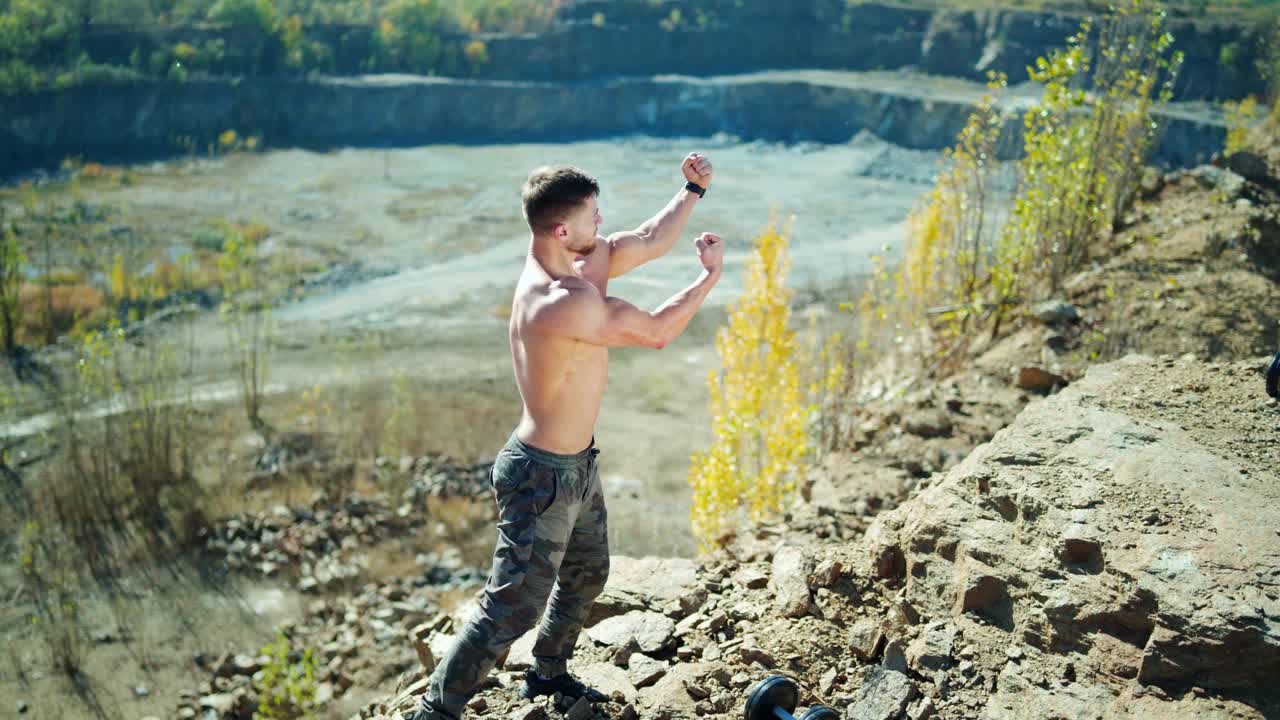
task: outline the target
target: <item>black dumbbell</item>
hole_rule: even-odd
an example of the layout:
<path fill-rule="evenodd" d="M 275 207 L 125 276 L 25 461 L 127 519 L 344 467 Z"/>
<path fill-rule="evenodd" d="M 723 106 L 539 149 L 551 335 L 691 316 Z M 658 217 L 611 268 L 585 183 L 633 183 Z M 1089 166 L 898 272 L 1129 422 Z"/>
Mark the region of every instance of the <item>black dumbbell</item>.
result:
<path fill-rule="evenodd" d="M 1275 399 L 1280 400 L 1280 353 L 1278 353 L 1273 360 L 1268 371 L 1266 381 L 1266 390 L 1268 395 Z"/>
<path fill-rule="evenodd" d="M 776 675 L 768 677 L 754 685 L 749 692 L 744 714 L 745 720 L 838 720 L 839 714 L 831 708 L 821 705 L 814 705 L 797 719 L 791 714 L 798 702 L 798 688 L 794 681 L 785 677 Z"/>

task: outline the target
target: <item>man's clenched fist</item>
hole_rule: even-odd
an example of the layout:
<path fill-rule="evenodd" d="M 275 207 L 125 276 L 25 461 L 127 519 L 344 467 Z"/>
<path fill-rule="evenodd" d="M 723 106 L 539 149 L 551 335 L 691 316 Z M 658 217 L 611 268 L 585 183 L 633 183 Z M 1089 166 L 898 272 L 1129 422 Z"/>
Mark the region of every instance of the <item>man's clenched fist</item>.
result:
<path fill-rule="evenodd" d="M 723 263 L 723 242 L 720 236 L 709 232 L 705 232 L 695 240 L 695 242 L 700 262 L 706 270 L 713 272 L 719 271 Z"/>
<path fill-rule="evenodd" d="M 707 189 L 711 183 L 713 170 L 710 158 L 697 152 L 692 152 L 682 161 L 682 170 L 686 180 L 693 182 Z"/>

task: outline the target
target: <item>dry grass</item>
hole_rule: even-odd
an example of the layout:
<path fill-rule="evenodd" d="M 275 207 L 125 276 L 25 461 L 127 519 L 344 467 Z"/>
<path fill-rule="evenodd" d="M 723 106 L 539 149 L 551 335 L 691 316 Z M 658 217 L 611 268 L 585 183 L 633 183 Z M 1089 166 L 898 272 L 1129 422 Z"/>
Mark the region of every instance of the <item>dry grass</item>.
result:
<path fill-rule="evenodd" d="M 103 292 L 87 284 L 56 284 L 49 288 L 36 284 L 22 284 L 19 293 L 19 302 L 25 310 L 22 317 L 22 324 L 18 333 L 19 342 L 32 344 L 44 342 L 51 324 L 54 334 L 60 336 L 90 327 L 102 326 L 111 315 Z"/>

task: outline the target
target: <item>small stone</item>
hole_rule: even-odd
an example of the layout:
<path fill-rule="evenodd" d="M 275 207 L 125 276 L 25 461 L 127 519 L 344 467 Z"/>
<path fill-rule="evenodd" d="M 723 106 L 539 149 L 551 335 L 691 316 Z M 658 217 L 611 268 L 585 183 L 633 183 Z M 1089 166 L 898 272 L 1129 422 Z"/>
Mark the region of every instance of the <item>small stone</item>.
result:
<path fill-rule="evenodd" d="M 544 720 L 547 716 L 544 705 L 540 704 L 530 704 L 516 710 L 512 711 L 510 717 L 514 720 Z"/>
<path fill-rule="evenodd" d="M 1073 305 L 1061 300 L 1051 300 L 1036 304 L 1031 309 L 1031 316 L 1040 322 L 1049 325 L 1078 321 L 1080 317 L 1077 310 Z"/>
<path fill-rule="evenodd" d="M 322 682 L 315 685 L 314 704 L 321 706 L 326 705 L 334 699 L 335 693 L 334 685 L 329 682 Z"/>
<path fill-rule="evenodd" d="M 24 714 L 28 711 L 29 707 L 28 703 L 24 701 L 20 700 L 16 703 L 16 710 L 18 714 Z"/>
<path fill-rule="evenodd" d="M 587 720 L 593 716 L 594 712 L 590 701 L 585 697 L 580 697 L 570 708 L 566 715 L 568 720 Z"/>
<path fill-rule="evenodd" d="M 1087 526 L 1080 524 L 1070 525 L 1064 532 L 1059 550 L 1060 556 L 1064 562 L 1075 565 L 1087 563 L 1101 555 L 1101 542 Z"/>
<path fill-rule="evenodd" d="M 133 691 L 136 697 L 142 698 L 144 697 L 148 697 L 151 693 L 150 689 L 144 684 L 139 684 L 133 687 Z"/>
<path fill-rule="evenodd" d="M 732 581 L 737 585 L 749 589 L 761 589 L 767 586 L 769 579 L 769 575 L 754 565 L 744 565 L 737 570 L 732 577 Z"/>
<path fill-rule="evenodd" d="M 958 613 L 990 610 L 1007 596 L 1006 583 L 1001 577 L 985 572 L 976 572 L 966 575 L 956 609 Z"/>
<path fill-rule="evenodd" d="M 906 709 L 908 702 L 915 696 L 915 689 L 909 678 L 902 672 L 879 667 L 873 669 L 867 676 L 852 707 L 847 711 L 846 716 L 849 720 L 891 720 L 901 715 Z"/>
<path fill-rule="evenodd" d="M 1047 371 L 1041 368 L 1028 366 L 1019 368 L 1016 373 L 1015 385 L 1020 389 L 1031 392 L 1046 393 L 1061 387 L 1065 387 L 1068 383 L 1066 379 L 1059 375 Z"/>
<path fill-rule="evenodd" d="M 819 686 L 820 691 L 825 695 L 829 695 L 833 688 L 836 680 L 839 674 L 837 669 L 833 667 L 827 670 L 820 679 Z"/>
<path fill-rule="evenodd" d="M 1009 659 L 1017 661 L 1024 657 L 1024 652 L 1019 646 L 1010 646 L 1005 651 L 1006 655 Z"/>
<path fill-rule="evenodd" d="M 773 559 L 770 585 L 775 597 L 775 603 L 782 617 L 796 618 L 808 614 L 812 607 L 812 603 L 808 581 L 811 565 L 803 550 L 794 546 L 784 546 L 778 550 Z"/>
<path fill-rule="evenodd" d="M 635 687 L 640 688 L 651 686 L 667 674 L 667 667 L 665 663 L 642 654 L 637 653 L 631 656 L 628 666 L 628 677 Z"/>
<path fill-rule="evenodd" d="M 921 672 L 941 670 L 951 665 L 951 654 L 959 632 L 955 626 L 940 621 L 932 623 L 907 647 L 906 656 L 909 666 Z"/>
<path fill-rule="evenodd" d="M 928 720 L 936 715 L 937 709 L 932 698 L 924 697 L 913 703 L 908 707 L 907 716 L 909 720 Z"/>
<path fill-rule="evenodd" d="M 937 409 L 923 409 L 911 413 L 903 418 L 902 426 L 905 431 L 918 437 L 927 438 L 945 437 L 952 434 L 952 423 L 947 413 Z"/>
<path fill-rule="evenodd" d="M 705 688 L 700 685 L 685 680 L 683 684 L 686 692 L 693 700 L 702 700 L 710 697 L 710 692 Z"/>
<path fill-rule="evenodd" d="M 907 672 L 907 665 L 904 647 L 902 640 L 898 639 L 894 639 L 885 645 L 881 666 L 887 669 L 901 673 Z"/>
<path fill-rule="evenodd" d="M 411 643 L 425 671 L 429 673 L 434 670 L 436 663 L 434 655 L 431 649 L 429 639 L 434 631 L 433 623 L 424 623 L 414 627 L 410 632 Z"/>
<path fill-rule="evenodd" d="M 852 652 L 859 660 L 867 661 L 874 657 L 883 638 L 883 634 L 877 621 L 872 618 L 861 618 L 851 627 L 849 633 L 849 645 Z"/>
<path fill-rule="evenodd" d="M 882 579 L 897 579 L 905 576 L 906 569 L 905 558 L 900 548 L 895 545 L 884 545 L 875 549 L 873 563 L 876 576 Z"/>
<path fill-rule="evenodd" d="M 768 668 L 777 667 L 777 660 L 769 653 L 758 645 L 753 639 L 749 639 L 742 644 L 738 649 L 739 656 L 744 664 L 749 664 L 753 662 L 758 662 L 762 665 Z"/>
<path fill-rule="evenodd" d="M 235 696 L 230 693 L 217 693 L 203 696 L 199 701 L 199 707 L 213 711 L 219 717 L 224 717 L 230 714 L 235 704 Z"/>
<path fill-rule="evenodd" d="M 638 720 L 639 718 L 638 712 L 633 704 L 626 704 L 623 708 L 619 716 L 619 720 Z"/>
<path fill-rule="evenodd" d="M 810 584 L 813 589 L 830 587 L 838 582 L 843 567 L 839 561 L 828 558 L 820 562 L 810 578 Z"/>

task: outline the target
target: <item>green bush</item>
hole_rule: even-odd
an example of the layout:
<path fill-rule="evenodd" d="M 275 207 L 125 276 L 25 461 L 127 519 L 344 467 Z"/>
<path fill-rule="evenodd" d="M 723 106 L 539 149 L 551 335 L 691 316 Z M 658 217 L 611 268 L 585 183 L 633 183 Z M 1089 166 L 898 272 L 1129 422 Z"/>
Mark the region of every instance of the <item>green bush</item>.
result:
<path fill-rule="evenodd" d="M 278 630 L 275 642 L 264 646 L 260 653 L 271 658 L 263 668 L 260 678 L 254 681 L 260 697 L 259 705 L 253 719 L 299 718 L 307 716 L 314 705 L 316 692 L 316 662 L 310 647 L 298 653 L 293 651 L 289 638 Z"/>
<path fill-rule="evenodd" d="M 439 69 L 444 55 L 440 32 L 444 27 L 446 14 L 442 5 L 430 0 L 394 0 L 381 11 L 377 34 L 377 41 L 380 53 L 379 64 L 384 68 L 423 73 L 429 73 Z"/>
<path fill-rule="evenodd" d="M 22 60 L 12 59 L 0 63 L 0 94 L 12 95 L 33 92 L 42 88 L 45 82 L 43 74 Z"/>
<path fill-rule="evenodd" d="M 84 56 L 71 70 L 59 74 L 54 82 L 55 89 L 62 89 L 79 85 L 124 85 L 136 82 L 146 78 L 143 74 L 129 67 L 97 63 L 90 60 L 88 56 Z"/>
<path fill-rule="evenodd" d="M 219 0 L 209 9 L 207 17 L 210 21 L 238 28 L 255 30 L 265 35 L 274 32 L 276 25 L 276 9 L 272 0 Z"/>

